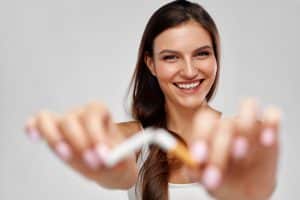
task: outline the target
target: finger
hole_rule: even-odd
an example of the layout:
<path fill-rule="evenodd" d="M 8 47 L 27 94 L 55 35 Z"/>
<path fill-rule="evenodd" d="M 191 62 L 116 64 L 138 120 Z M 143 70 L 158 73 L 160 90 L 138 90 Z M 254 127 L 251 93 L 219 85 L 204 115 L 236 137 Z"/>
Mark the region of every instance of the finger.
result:
<path fill-rule="evenodd" d="M 281 112 L 277 107 L 273 106 L 269 106 L 265 111 L 263 114 L 263 129 L 260 135 L 260 141 L 263 146 L 268 147 L 272 146 L 272 145 L 277 143 L 279 130 L 281 114 Z"/>
<path fill-rule="evenodd" d="M 31 116 L 33 117 L 28 118 L 25 124 L 25 125 L 24 129 L 27 135 L 32 142 L 36 142 L 40 140 L 41 140 L 41 136 L 36 127 L 37 121 L 36 123 L 37 119 L 38 118 Z"/>
<path fill-rule="evenodd" d="M 246 158 L 249 153 L 249 151 L 250 147 L 249 142 L 245 136 L 242 136 L 238 135 L 233 139 L 233 143 L 231 152 L 232 158 L 236 161 L 241 161 L 245 158 Z"/>
<path fill-rule="evenodd" d="M 259 124 L 257 122 L 259 118 L 260 114 L 260 111 L 258 103 L 256 99 L 254 98 L 248 98 L 243 101 L 242 102 L 239 108 L 239 113 L 235 121 L 235 127 L 236 131 L 235 138 L 233 142 L 231 154 L 234 159 L 237 160 L 241 160 L 251 154 L 250 150 L 250 146 L 254 147 L 253 146 L 255 143 L 257 139 L 260 128 Z"/>
<path fill-rule="evenodd" d="M 69 161 L 71 159 L 72 155 L 72 151 L 69 145 L 64 140 L 64 138 L 57 126 L 57 122 L 59 121 L 59 116 L 56 114 L 52 112 L 47 111 L 43 111 L 39 113 L 37 118 L 36 123 L 37 130 L 41 133 L 42 137 L 46 140 L 48 144 L 61 159 L 65 161 Z"/>
<path fill-rule="evenodd" d="M 193 123 L 192 132 L 192 139 L 193 143 L 188 146 L 192 147 L 190 149 L 191 153 L 196 161 L 200 164 L 200 163 L 204 163 L 207 160 L 208 156 L 208 148 L 210 140 L 211 136 L 212 138 L 213 131 L 217 123 L 217 119 L 216 115 L 211 112 L 207 111 L 198 112 L 194 119 Z"/>
<path fill-rule="evenodd" d="M 105 125 L 101 122 L 105 116 L 103 116 L 99 113 L 97 113 L 94 111 L 91 112 L 87 112 L 83 118 L 82 116 L 84 126 L 87 132 L 87 134 L 91 140 L 92 144 L 95 148 L 96 152 L 101 160 L 104 160 L 107 155 L 109 151 L 110 147 L 108 140 L 105 135 L 108 131 L 108 129 L 105 129 Z"/>
<path fill-rule="evenodd" d="M 221 120 L 215 135 L 213 139 L 212 138 L 211 152 L 208 165 L 207 166 L 204 171 L 202 179 L 203 185 L 209 190 L 213 190 L 217 188 L 221 183 L 222 179 L 222 175 L 226 171 L 230 153 L 230 150 L 232 142 L 234 130 L 233 127 L 233 123 L 231 119 L 227 118 Z"/>
<path fill-rule="evenodd" d="M 67 114 L 66 116 L 61 122 L 60 127 L 62 131 L 64 136 L 74 150 L 84 162 L 86 166 L 93 170 L 95 170 L 99 168 L 101 164 L 101 161 L 96 153 L 96 150 L 93 148 L 92 143 L 89 137 L 86 133 L 81 123 L 78 115 L 82 114 L 82 109 L 76 109 Z"/>
<path fill-rule="evenodd" d="M 92 140 L 87 133 L 87 132 L 82 121 L 82 117 L 85 112 L 85 108 L 83 107 L 76 107 L 71 110 L 68 113 L 69 116 L 73 116 L 76 123 L 75 125 L 77 128 L 78 133 L 76 135 L 78 134 L 78 140 L 81 136 L 87 140 L 81 145 L 83 149 L 77 149 L 77 152 L 79 152 L 79 156 L 71 163 L 70 163 L 74 169 L 76 169 L 79 171 L 87 172 L 87 170 L 91 170 L 95 171 L 101 167 L 102 163 L 98 156 L 94 147 L 92 144 Z M 88 167 L 88 169 L 85 168 Z"/>
<path fill-rule="evenodd" d="M 83 125 L 92 141 L 94 145 L 96 145 L 100 143 L 103 143 L 108 142 L 106 138 L 106 133 L 107 135 L 109 130 L 108 125 L 108 121 L 109 115 L 108 111 L 105 106 L 101 103 L 91 103 L 87 105 L 87 109 L 86 110 L 81 117 L 81 121 L 83 122 Z"/>
<path fill-rule="evenodd" d="M 104 161 L 113 145 L 113 137 L 111 125 L 112 121 L 109 113 L 108 110 L 104 104 L 100 102 L 92 102 L 87 105 L 86 111 L 83 115 L 82 117 L 82 121 L 87 132 L 92 141 L 97 153 L 99 158 L 103 161 Z"/>
<path fill-rule="evenodd" d="M 86 109 L 92 113 L 94 113 L 100 117 L 100 120 L 98 121 L 98 125 L 95 124 L 95 127 L 99 126 L 98 129 L 99 130 L 100 129 L 104 131 L 102 135 L 102 139 L 109 143 L 109 145 L 113 145 L 114 143 L 112 142 L 119 142 L 120 139 L 122 139 L 122 135 L 120 134 L 115 134 L 119 131 L 114 123 L 111 115 L 108 110 L 106 105 L 101 102 L 93 102 L 88 105 L 88 109 Z M 109 137 L 109 141 L 108 139 Z"/>
<path fill-rule="evenodd" d="M 62 132 L 63 135 L 66 140 L 71 146 L 74 151 L 80 155 L 90 146 L 90 142 L 86 135 L 85 134 L 83 129 L 76 114 L 75 114 L 71 112 L 67 114 L 60 120 L 59 127 Z"/>
<path fill-rule="evenodd" d="M 260 117 L 260 107 L 257 99 L 253 97 L 251 97 L 244 99 L 240 104 L 239 109 L 238 118 L 240 121 L 240 128 L 244 130 L 247 133 L 251 134 L 252 132 L 251 130 L 256 122 Z"/>
<path fill-rule="evenodd" d="M 58 130 L 56 126 L 56 120 L 58 117 L 55 113 L 45 110 L 38 112 L 38 114 L 36 120 L 36 128 L 37 130 L 47 142 L 51 147 L 54 147 L 56 143 L 62 140 L 63 138 L 61 134 Z"/>

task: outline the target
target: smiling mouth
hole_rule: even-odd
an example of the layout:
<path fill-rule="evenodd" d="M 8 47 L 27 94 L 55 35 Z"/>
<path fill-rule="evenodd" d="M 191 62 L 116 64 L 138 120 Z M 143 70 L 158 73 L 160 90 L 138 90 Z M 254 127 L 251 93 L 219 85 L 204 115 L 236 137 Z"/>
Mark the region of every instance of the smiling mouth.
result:
<path fill-rule="evenodd" d="M 182 83 L 184 82 L 180 83 L 173 83 L 177 88 L 182 89 L 189 90 L 197 88 L 204 80 L 205 79 L 201 79 L 199 80 L 187 83 Z"/>

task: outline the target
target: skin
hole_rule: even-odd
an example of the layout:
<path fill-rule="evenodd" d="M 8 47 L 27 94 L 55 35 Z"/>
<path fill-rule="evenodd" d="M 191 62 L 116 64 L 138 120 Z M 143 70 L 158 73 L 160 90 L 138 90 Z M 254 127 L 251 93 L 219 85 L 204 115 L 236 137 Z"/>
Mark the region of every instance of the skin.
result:
<path fill-rule="evenodd" d="M 217 68 L 217 64 L 212 47 L 212 42 L 210 37 L 206 30 L 199 26 L 196 22 L 191 21 L 187 23 L 174 28 L 169 29 L 160 34 L 154 41 L 154 58 L 146 57 L 145 61 L 151 72 L 157 79 L 162 90 L 165 95 L 166 103 L 165 107 L 167 114 L 168 128 L 178 133 L 191 132 L 189 129 L 191 122 L 198 110 L 203 110 L 208 109 L 217 114 L 221 112 L 215 110 L 208 105 L 205 99 L 206 96 L 213 84 L 216 76 Z M 202 83 L 202 88 L 200 92 L 190 95 L 183 94 L 173 83 L 186 83 L 203 78 L 206 80 Z M 181 135 L 187 142 L 191 139 L 184 134 Z M 165 52 L 168 50 L 176 51 L 176 53 Z M 207 46 L 209 47 L 201 50 L 198 49 Z"/>
<path fill-rule="evenodd" d="M 209 91 L 215 80 L 217 68 L 217 62 L 212 47 L 212 42 L 208 32 L 197 23 L 193 21 L 189 22 L 167 30 L 160 34 L 154 41 L 154 57 L 145 57 L 145 61 L 151 72 L 156 77 L 165 96 L 166 101 L 165 108 L 167 112 L 168 128 L 177 133 L 192 147 L 196 141 L 205 143 L 208 150 L 207 160 L 199 164 L 199 169 L 187 169 L 183 167 L 171 172 L 170 182 L 183 183 L 200 180 L 212 168 L 217 170 L 220 176 L 219 183 L 213 187 L 208 185 L 204 185 L 213 197 L 220 199 L 266 199 L 270 194 L 274 188 L 276 175 L 278 151 L 278 142 L 275 138 L 272 146 L 267 148 L 260 144 L 260 138 L 262 131 L 269 127 L 272 130 L 274 135 L 277 135 L 279 122 L 279 112 L 276 108 L 272 108 L 265 111 L 263 116 L 260 120 L 258 113 L 261 112 L 256 101 L 252 98 L 244 100 L 240 106 L 237 116 L 229 118 L 220 119 L 221 113 L 208 105 L 205 97 Z M 174 84 L 178 82 L 189 82 L 200 78 L 206 78 L 202 85 L 202 90 L 194 94 L 188 95 L 182 94 Z M 248 145 L 248 152 L 243 158 L 234 159 L 232 155 L 235 147 L 238 140 L 246 141 Z M 212 125 L 206 131 L 202 126 L 206 125 L 200 122 L 210 120 Z M 204 46 L 210 46 L 200 51 L 196 49 Z M 163 51 L 167 49 L 174 52 L 167 51 Z"/>
<path fill-rule="evenodd" d="M 206 148 L 206 159 L 199 161 L 199 167 L 191 169 L 183 165 L 179 168 L 172 170 L 169 182 L 178 183 L 184 183 L 202 180 L 202 184 L 212 196 L 218 199 L 237 199 L 241 200 L 254 199 L 267 199 L 275 187 L 279 143 L 278 139 L 280 114 L 275 106 L 262 111 L 255 100 L 251 98 L 245 100 L 240 104 L 237 116 L 221 118 L 221 113 L 209 106 L 205 98 L 214 82 L 218 66 L 212 48 L 212 41 L 207 31 L 194 21 L 189 22 L 162 32 L 154 41 L 154 57 L 145 56 L 145 62 L 153 75 L 155 75 L 166 98 L 165 108 L 167 112 L 168 128 L 177 133 L 184 139 L 191 151 L 196 144 L 203 143 Z M 105 146 L 112 148 L 141 129 L 139 122 L 131 122 L 115 123 L 111 117 L 106 106 L 98 102 L 92 102 L 86 105 L 72 109 L 64 114 L 59 114 L 44 110 L 29 118 L 25 126 L 29 134 L 36 130 L 46 141 L 55 153 L 58 144 L 63 141 L 69 146 L 73 156 L 64 162 L 84 176 L 104 187 L 111 188 L 128 189 L 137 181 L 136 155 L 133 155 L 114 167 L 109 169 L 98 163 L 97 168 L 92 168 L 82 159 L 88 150 L 93 151 L 96 147 Z M 188 82 L 202 78 L 205 79 L 199 91 L 193 94 L 183 94 L 173 83 Z M 213 187 L 205 182 L 205 174 L 212 168 L 219 173 L 219 181 Z M 235 156 L 235 151 L 237 147 L 237 141 L 242 141 L 247 144 L 246 153 L 239 157 Z M 267 144 L 261 141 L 263 131 L 268 129 L 272 131 L 273 140 Z M 165 48 L 173 51 L 160 54 Z M 199 51 L 198 47 L 209 46 Z"/>
<path fill-rule="evenodd" d="M 91 165 L 85 161 L 84 157 L 87 152 L 91 152 L 96 153 L 96 148 L 103 147 L 110 149 L 114 148 L 117 144 L 121 142 L 129 136 L 140 130 L 139 124 L 135 122 L 114 123 L 105 105 L 99 102 L 91 102 L 87 104 L 70 110 L 64 113 L 60 114 L 44 109 L 29 118 L 25 125 L 25 129 L 29 137 L 36 132 L 44 139 L 52 151 L 67 165 L 87 179 L 94 181 L 103 187 L 111 189 L 128 189 L 136 182 L 137 176 L 136 156 L 133 155 L 122 161 L 112 168 L 106 168 L 100 161 L 105 158 L 105 153 L 97 155 L 92 158 L 98 164 L 94 165 Z M 56 149 L 63 143 L 65 144 L 65 148 L 69 149 L 71 155 L 66 158 L 61 156 Z"/>

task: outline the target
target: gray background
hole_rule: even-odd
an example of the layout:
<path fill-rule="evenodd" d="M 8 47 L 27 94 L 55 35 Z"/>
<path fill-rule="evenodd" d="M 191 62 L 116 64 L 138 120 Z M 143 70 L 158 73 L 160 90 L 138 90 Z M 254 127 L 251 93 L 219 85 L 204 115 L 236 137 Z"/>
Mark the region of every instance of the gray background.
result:
<path fill-rule="evenodd" d="M 166 1 L 145 1 L 138 0 L 127 2 L 123 1 L 69 0 L 51 0 L 46 1 L 36 0 L 0 0 L 0 159 L 0 200 L 31 199 L 74 199 L 78 200 L 93 199 L 127 199 L 126 192 L 105 190 L 86 180 L 71 170 L 58 159 L 42 141 L 36 144 L 30 143 L 23 131 L 23 125 L 27 117 L 43 108 L 61 112 L 92 100 L 101 100 L 107 104 L 116 121 L 123 121 L 131 119 L 124 109 L 124 97 L 136 61 L 138 45 L 145 25 L 151 14 Z M 206 0 L 198 1 L 208 10 L 215 20 L 221 32 L 223 54 L 221 80 L 217 96 L 212 103 L 216 108 L 229 115 L 234 114 L 241 98 L 245 96 L 257 96 L 264 107 L 271 103 L 279 106 L 284 110 L 284 115 L 281 135 L 282 147 L 278 186 L 273 199 L 296 199 L 299 194 L 298 184 L 300 164 L 297 154 L 300 148 L 297 120 L 300 97 L 297 86 L 299 73 L 299 35 L 300 1 L 226 1 Z"/>

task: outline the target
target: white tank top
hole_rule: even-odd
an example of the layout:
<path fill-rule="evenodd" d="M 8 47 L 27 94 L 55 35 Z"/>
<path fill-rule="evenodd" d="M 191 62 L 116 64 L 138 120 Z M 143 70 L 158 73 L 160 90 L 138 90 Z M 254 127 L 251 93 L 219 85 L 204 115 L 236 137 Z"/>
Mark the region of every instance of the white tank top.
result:
<path fill-rule="evenodd" d="M 184 199 L 193 200 L 211 200 L 215 199 L 211 197 L 202 186 L 198 183 L 179 184 L 169 183 L 169 188 L 168 186 L 169 194 L 169 200 L 180 200 Z M 146 145 L 142 147 L 141 152 L 139 156 L 137 162 L 138 168 L 139 170 L 142 166 L 148 155 L 149 151 L 149 147 L 150 146 Z M 135 193 L 136 188 L 139 187 L 138 183 L 131 187 L 128 191 L 128 199 L 131 200 L 142 200 L 140 196 L 139 190 L 137 188 L 137 193 Z"/>

